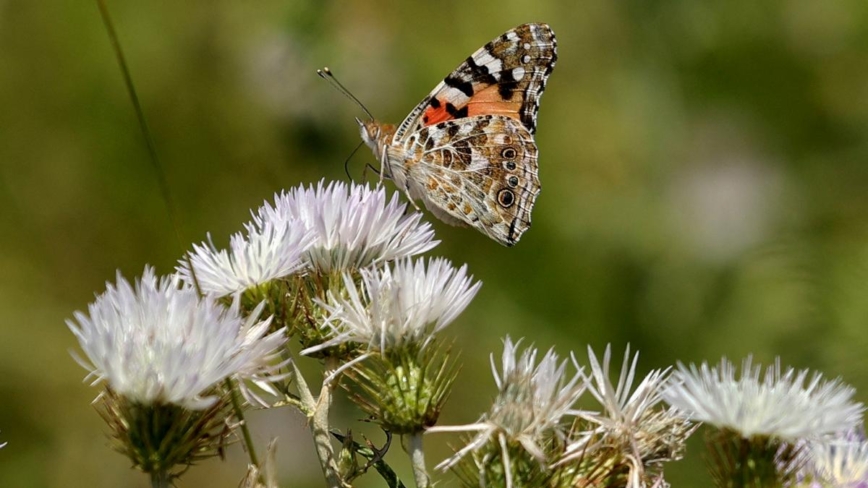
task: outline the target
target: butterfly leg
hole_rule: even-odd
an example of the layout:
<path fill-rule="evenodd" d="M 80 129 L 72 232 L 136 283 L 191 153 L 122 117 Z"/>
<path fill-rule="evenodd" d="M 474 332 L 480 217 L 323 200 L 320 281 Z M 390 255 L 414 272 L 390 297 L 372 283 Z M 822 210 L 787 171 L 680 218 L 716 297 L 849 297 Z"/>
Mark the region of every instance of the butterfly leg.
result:
<path fill-rule="evenodd" d="M 421 210 L 411 195 L 409 189 L 409 181 L 405 181 L 403 185 L 402 191 L 403 191 L 407 199 L 415 209 L 417 211 L 421 212 Z"/>
<path fill-rule="evenodd" d="M 421 210 L 414 200 L 410 195 L 408 190 L 406 189 L 405 188 L 404 192 L 408 200 L 412 205 L 415 209 L 417 211 L 421 212 Z"/>
<path fill-rule="evenodd" d="M 387 147 L 383 146 L 383 152 L 380 158 L 381 164 L 381 168 L 379 174 L 379 185 L 382 186 L 384 181 L 386 165 L 388 156 Z"/>

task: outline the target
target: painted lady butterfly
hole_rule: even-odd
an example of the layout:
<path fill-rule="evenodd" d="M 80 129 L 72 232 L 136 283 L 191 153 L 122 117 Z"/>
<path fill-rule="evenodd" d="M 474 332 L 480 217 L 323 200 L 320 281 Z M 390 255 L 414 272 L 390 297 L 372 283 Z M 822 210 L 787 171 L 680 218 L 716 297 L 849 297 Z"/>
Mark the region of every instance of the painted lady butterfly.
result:
<path fill-rule="evenodd" d="M 557 59 L 555 35 L 547 24 L 532 24 L 518 26 L 488 43 L 465 60 L 413 109 L 399 126 L 359 120 L 361 136 L 383 165 L 381 175 L 391 178 L 412 200 L 420 199 L 435 216 L 449 224 L 472 226 L 503 245 L 513 246 L 531 225 L 531 211 L 540 189 L 537 160 L 538 150 L 534 140 L 540 98 Z"/>

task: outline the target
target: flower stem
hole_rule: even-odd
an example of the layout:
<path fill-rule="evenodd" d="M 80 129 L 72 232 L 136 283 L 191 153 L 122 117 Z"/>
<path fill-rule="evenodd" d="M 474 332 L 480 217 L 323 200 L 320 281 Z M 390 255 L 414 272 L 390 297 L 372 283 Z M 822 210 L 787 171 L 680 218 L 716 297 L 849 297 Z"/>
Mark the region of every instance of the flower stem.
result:
<path fill-rule="evenodd" d="M 430 480 L 426 469 L 424 455 L 422 436 L 422 432 L 417 432 L 409 435 L 409 454 L 413 469 L 416 486 L 418 488 L 428 488 Z"/>
<path fill-rule="evenodd" d="M 233 410 L 239 421 L 243 439 L 247 449 L 250 460 L 253 465 L 259 466 L 259 464 L 250 432 L 244 417 L 240 402 L 238 396 L 238 392 L 231 379 L 227 378 L 226 381 L 226 386 L 229 391 Z"/>
<path fill-rule="evenodd" d="M 171 485 L 171 477 L 167 471 L 161 470 L 150 472 L 151 478 L 151 488 L 169 488 Z"/>
<path fill-rule="evenodd" d="M 179 245 L 188 241 L 182 238 L 181 228 L 178 216 L 166 176 L 166 173 L 157 152 L 155 143 L 149 128 L 130 73 L 119 38 L 114 28 L 114 24 L 104 0 L 96 0 L 96 2 L 117 60 L 124 82 L 146 144 L 151 164 L 155 172 L 159 189 L 168 213 Z"/>
<path fill-rule="evenodd" d="M 337 381 L 324 381 L 315 405 L 311 406 L 312 413 L 307 414 L 313 435 L 316 449 L 327 483 L 330 488 L 341 488 L 347 486 L 341 479 L 335 458 L 329 432 L 329 412 L 332 401 L 332 390 Z M 324 378 L 330 378 L 338 366 L 338 359 L 330 357 L 325 360 Z M 302 399 L 306 396 L 302 393 Z"/>

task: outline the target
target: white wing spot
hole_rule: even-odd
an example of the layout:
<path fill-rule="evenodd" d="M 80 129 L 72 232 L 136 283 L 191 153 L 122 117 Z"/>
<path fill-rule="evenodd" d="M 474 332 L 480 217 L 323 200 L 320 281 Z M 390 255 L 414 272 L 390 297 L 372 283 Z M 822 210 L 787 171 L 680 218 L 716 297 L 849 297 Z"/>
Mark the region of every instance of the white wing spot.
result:
<path fill-rule="evenodd" d="M 523 47 L 525 50 L 529 50 L 531 48 L 531 44 L 529 43 L 525 43 L 524 42 Z"/>
<path fill-rule="evenodd" d="M 467 103 L 470 98 L 465 93 L 460 90 L 456 88 L 451 87 L 447 87 L 443 92 L 445 99 L 444 101 L 449 102 L 456 106 L 462 106 Z"/>
<path fill-rule="evenodd" d="M 515 67 L 512 71 L 512 76 L 514 80 L 518 81 L 523 79 L 525 75 L 525 70 L 523 67 L 519 66 Z"/>
<path fill-rule="evenodd" d="M 471 156 L 471 162 L 466 171 L 473 173 L 479 172 L 483 172 L 491 167 L 491 162 L 486 158 L 480 154 L 474 152 Z"/>
<path fill-rule="evenodd" d="M 524 65 L 525 64 L 529 63 L 531 59 L 529 55 L 525 54 L 526 55 L 522 56 L 521 61 Z"/>
<path fill-rule="evenodd" d="M 496 58 L 486 51 L 483 51 L 482 53 L 474 58 L 474 62 L 478 65 L 487 67 L 490 73 L 494 73 L 502 71 L 502 63 L 500 59 Z"/>

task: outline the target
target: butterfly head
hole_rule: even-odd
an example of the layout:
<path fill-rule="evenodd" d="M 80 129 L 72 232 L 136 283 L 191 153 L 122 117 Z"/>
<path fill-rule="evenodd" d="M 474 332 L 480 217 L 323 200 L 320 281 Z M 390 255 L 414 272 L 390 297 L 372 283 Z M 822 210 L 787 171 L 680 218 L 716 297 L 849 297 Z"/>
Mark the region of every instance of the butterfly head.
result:
<path fill-rule="evenodd" d="M 361 138 L 368 147 L 377 155 L 378 159 L 384 154 L 385 150 L 390 144 L 395 132 L 395 125 L 387 124 L 382 124 L 373 119 L 363 120 L 357 118 L 356 120 L 359 125 Z"/>

